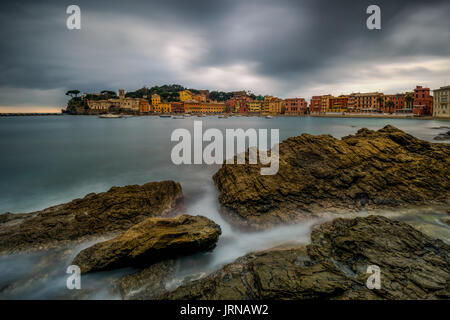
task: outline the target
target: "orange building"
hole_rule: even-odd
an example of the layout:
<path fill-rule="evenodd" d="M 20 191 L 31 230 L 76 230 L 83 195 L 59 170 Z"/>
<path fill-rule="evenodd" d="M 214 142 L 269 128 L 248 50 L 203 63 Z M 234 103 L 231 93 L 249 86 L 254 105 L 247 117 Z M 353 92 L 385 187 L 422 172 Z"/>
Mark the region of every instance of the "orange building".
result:
<path fill-rule="evenodd" d="M 424 88 L 421 86 L 417 86 L 414 90 L 414 94 L 413 113 L 416 115 L 432 115 L 433 98 L 430 94 L 430 89 L 428 88 Z"/>
<path fill-rule="evenodd" d="M 384 102 L 381 108 L 382 112 L 385 113 L 395 113 L 399 110 L 403 109 L 405 106 L 405 94 L 401 94 L 399 93 L 397 94 L 392 94 L 384 95 Z"/>
<path fill-rule="evenodd" d="M 139 104 L 139 112 L 144 113 L 149 113 L 151 110 L 150 104 L 149 104 L 148 100 L 144 99 L 142 99 Z"/>
<path fill-rule="evenodd" d="M 321 96 L 313 96 L 310 101 L 310 113 L 320 113 L 321 111 L 322 100 Z"/>
<path fill-rule="evenodd" d="M 381 111 L 381 108 L 383 104 L 384 98 L 384 97 L 383 93 L 375 92 L 372 92 L 368 93 L 354 93 L 352 94 L 356 100 L 356 104 L 355 108 L 360 112 L 367 113 L 377 112 Z"/>
<path fill-rule="evenodd" d="M 284 108 L 285 108 L 284 114 L 288 115 L 302 115 L 307 113 L 307 103 L 305 99 L 301 98 L 289 98 L 284 100 L 285 104 Z"/>

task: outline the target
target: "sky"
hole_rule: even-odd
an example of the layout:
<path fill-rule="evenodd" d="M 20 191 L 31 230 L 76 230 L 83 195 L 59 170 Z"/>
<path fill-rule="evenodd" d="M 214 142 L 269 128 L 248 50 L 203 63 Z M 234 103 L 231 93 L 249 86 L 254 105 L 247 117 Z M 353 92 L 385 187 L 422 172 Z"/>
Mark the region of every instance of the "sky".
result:
<path fill-rule="evenodd" d="M 228 91 L 249 90 L 255 94 L 274 95 L 282 98 L 297 97 L 309 98 L 314 95 L 378 91 L 389 93 L 411 91 L 417 84 L 434 89 L 450 84 L 450 0 L 420 0 L 383 1 L 373 0 L 334 1 L 312 0 L 216 0 L 78 1 L 23 1 L 1 1 L 0 14 L 0 112 L 58 112 L 67 102 L 66 90 L 77 89 L 83 92 L 98 92 L 105 89 L 117 91 L 120 87 L 131 92 L 141 87 L 175 83 L 190 88 Z M 70 30 L 66 28 L 67 6 L 77 4 L 81 10 L 81 30 Z M 369 30 L 366 26 L 367 6 L 377 4 L 381 10 L 381 30 Z"/>

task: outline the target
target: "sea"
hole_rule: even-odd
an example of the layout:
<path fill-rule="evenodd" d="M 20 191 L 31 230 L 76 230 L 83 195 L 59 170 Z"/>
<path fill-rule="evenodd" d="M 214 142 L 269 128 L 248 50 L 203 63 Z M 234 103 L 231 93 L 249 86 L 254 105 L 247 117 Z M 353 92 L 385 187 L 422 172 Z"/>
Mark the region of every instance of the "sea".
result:
<path fill-rule="evenodd" d="M 361 128 L 376 130 L 389 124 L 421 139 L 434 142 L 433 138 L 439 134 L 450 130 L 450 121 L 410 119 L 319 117 L 236 117 L 220 118 L 216 116 L 190 117 L 179 119 L 145 116 L 104 119 L 93 116 L 40 116 L 0 117 L 0 213 L 29 213 L 79 198 L 91 192 L 105 192 L 113 186 L 122 186 L 170 179 L 180 183 L 184 194 L 187 214 L 208 216 L 222 227 L 222 234 L 214 251 L 199 254 L 184 259 L 178 272 L 167 284 L 169 289 L 174 288 L 188 277 L 201 277 L 252 251 L 267 249 L 287 242 L 307 244 L 313 226 L 336 216 L 324 212 L 323 218 L 307 220 L 301 223 L 259 232 L 246 232 L 232 228 L 219 213 L 218 192 L 211 179 L 221 165 L 191 164 L 174 165 L 171 156 L 172 149 L 178 143 L 170 140 L 174 130 L 183 128 L 193 133 L 194 121 L 201 121 L 203 129 L 216 128 L 223 132 L 227 129 L 279 129 L 279 141 L 306 133 L 315 135 L 328 134 L 338 138 L 355 133 Z M 131 268 L 108 272 L 101 272 L 82 277 L 82 290 L 69 290 L 66 285 L 67 276 L 66 270 L 74 256 L 81 250 L 93 243 L 86 243 L 76 248 L 69 254 L 60 259 L 50 253 L 37 253 L 0 256 L 0 299 L 121 299 L 115 285 L 120 277 L 137 271 Z M 445 214 L 432 206 L 418 209 L 400 209 L 385 214 L 411 223 L 426 233 L 450 243 L 450 229 L 438 219 Z"/>

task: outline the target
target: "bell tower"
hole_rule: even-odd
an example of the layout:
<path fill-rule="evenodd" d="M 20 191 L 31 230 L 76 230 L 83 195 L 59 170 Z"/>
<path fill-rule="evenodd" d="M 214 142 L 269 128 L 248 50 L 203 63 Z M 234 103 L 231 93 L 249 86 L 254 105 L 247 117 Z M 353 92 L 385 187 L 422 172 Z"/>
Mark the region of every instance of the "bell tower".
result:
<path fill-rule="evenodd" d="M 124 99 L 125 97 L 125 93 L 124 89 L 119 89 L 119 99 Z"/>

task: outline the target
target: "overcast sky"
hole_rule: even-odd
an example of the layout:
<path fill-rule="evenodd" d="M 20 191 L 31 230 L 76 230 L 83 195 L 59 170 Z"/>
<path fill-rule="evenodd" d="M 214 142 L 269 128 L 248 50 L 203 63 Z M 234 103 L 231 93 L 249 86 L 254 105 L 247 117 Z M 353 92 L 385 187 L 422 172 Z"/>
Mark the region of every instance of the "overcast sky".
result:
<path fill-rule="evenodd" d="M 27 111 L 57 111 L 68 101 L 65 92 L 69 89 L 78 89 L 84 92 L 95 92 L 105 89 L 117 91 L 117 89 L 134 90 L 140 87 L 176 83 L 192 88 L 229 91 L 243 89 L 259 94 L 275 95 L 283 98 L 300 97 L 331 93 L 335 95 L 376 90 L 393 93 L 410 90 L 417 84 L 433 88 L 450 84 L 450 0 L 365 1 L 317 1 L 214 0 L 80 1 L 3 1 L 0 10 L 0 112 Z M 81 7 L 81 30 L 67 30 L 66 25 L 66 7 L 75 3 Z M 381 30 L 367 30 L 366 25 L 366 7 L 375 3 L 381 7 Z"/>

